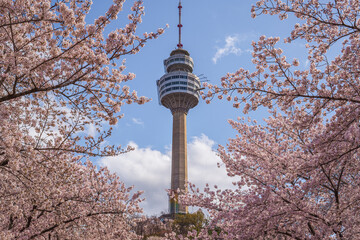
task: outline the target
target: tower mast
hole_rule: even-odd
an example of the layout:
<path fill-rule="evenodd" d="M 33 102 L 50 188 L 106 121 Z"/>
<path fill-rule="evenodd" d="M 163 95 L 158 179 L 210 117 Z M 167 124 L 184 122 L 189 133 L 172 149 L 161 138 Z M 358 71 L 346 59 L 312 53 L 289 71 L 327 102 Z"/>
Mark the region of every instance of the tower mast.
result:
<path fill-rule="evenodd" d="M 177 45 L 178 48 L 174 50 L 170 53 L 170 57 L 164 60 L 165 74 L 157 82 L 158 95 L 160 104 L 171 110 L 173 117 L 172 150 L 171 183 L 171 191 L 172 193 L 169 200 L 170 212 L 170 216 L 180 213 L 187 213 L 188 211 L 187 207 L 178 203 L 178 190 L 180 190 L 180 194 L 187 191 L 186 184 L 188 180 L 187 161 L 187 141 L 186 118 L 189 110 L 197 105 L 199 101 L 199 95 L 197 89 L 200 89 L 200 79 L 193 73 L 194 63 L 188 51 L 184 50 L 181 41 L 181 30 L 182 26 L 181 21 L 181 14 L 182 6 L 180 0 L 178 5 L 179 13 L 179 41 Z"/>
<path fill-rule="evenodd" d="M 179 6 L 178 4 L 179 14 L 179 22 L 178 26 L 179 30 L 179 42 L 177 46 L 179 47 L 177 48 L 182 48 L 183 46 L 181 42 L 181 30 L 183 26 L 181 22 L 181 11 L 182 9 L 181 0 L 179 0 Z"/>

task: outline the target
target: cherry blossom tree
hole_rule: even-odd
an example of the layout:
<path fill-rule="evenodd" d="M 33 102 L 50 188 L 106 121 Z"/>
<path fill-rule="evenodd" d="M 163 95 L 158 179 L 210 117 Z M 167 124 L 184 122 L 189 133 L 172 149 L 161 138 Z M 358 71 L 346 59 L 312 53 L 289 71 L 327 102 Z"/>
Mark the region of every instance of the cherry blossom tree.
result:
<path fill-rule="evenodd" d="M 218 234 L 225 239 L 360 239 L 360 163 L 359 159 L 360 137 L 360 51 L 360 2 L 351 0 L 260 0 L 252 9 L 252 16 L 256 17 L 263 14 L 278 15 L 281 20 L 287 19 L 288 15 L 298 18 L 299 23 L 294 26 L 289 37 L 283 40 L 287 44 L 297 41 L 306 43 L 308 67 L 300 66 L 298 59 L 288 60 L 278 45 L 279 37 L 260 37 L 259 41 L 253 43 L 253 61 L 256 71 L 241 69 L 222 78 L 220 86 L 207 85 L 208 93 L 202 93 L 209 103 L 213 97 L 224 98 L 232 102 L 235 108 L 242 108 L 244 115 L 251 111 L 257 111 L 259 107 L 268 109 L 269 115 L 262 125 L 251 119 L 240 118 L 236 121 L 228 121 L 238 134 L 234 139 L 230 139 L 227 147 L 219 146 L 219 154 L 230 177 L 237 176 L 241 179 L 235 182 L 236 190 L 207 189 L 202 193 L 191 184 L 192 193 L 183 200 L 188 204 L 207 208 L 212 218 L 211 228 L 218 227 Z M 210 231 L 204 230 L 200 235 L 192 235 L 196 238 L 209 237 Z"/>
<path fill-rule="evenodd" d="M 142 213 L 138 203 L 142 200 L 139 196 L 141 192 L 130 194 L 131 188 L 126 188 L 116 175 L 112 174 L 106 169 L 97 170 L 89 161 L 84 165 L 79 163 L 78 158 L 71 155 L 50 151 L 54 154 L 31 154 L 33 160 L 19 156 L 18 159 L 10 159 L 18 164 L 17 169 L 12 166 L 1 168 L 1 194 L 0 219 L 1 225 L 0 239 L 7 239 L 139 239 L 131 230 L 132 225 L 137 223 L 132 219 L 133 215 Z"/>
<path fill-rule="evenodd" d="M 98 170 L 88 161 L 84 164 L 85 160 L 92 156 L 112 156 L 128 150 L 117 146 L 107 146 L 104 142 L 113 129 L 105 126 L 114 125 L 121 117 L 121 105 L 134 103 L 143 104 L 149 100 L 144 97 L 139 97 L 123 83 L 136 77 L 132 73 L 124 74 L 125 66 L 124 56 L 137 53 L 148 40 L 156 38 L 165 30 L 161 28 L 154 33 L 144 33 L 141 37 L 135 33 L 144 13 L 144 8 L 141 0 L 133 1 L 127 24 L 112 31 L 104 38 L 104 32 L 107 26 L 116 20 L 126 0 L 115 0 L 106 13 L 94 20 L 94 24 L 87 24 L 84 19 L 90 12 L 91 0 L 0 0 L 0 187 L 0 239 L 135 239 L 130 226 L 135 223 L 129 217 L 142 211 L 138 206 L 140 193 L 130 194 L 131 188 L 126 188 L 115 175 L 111 175 L 106 168 Z M 96 133 L 90 133 L 88 128 L 94 128 Z"/>

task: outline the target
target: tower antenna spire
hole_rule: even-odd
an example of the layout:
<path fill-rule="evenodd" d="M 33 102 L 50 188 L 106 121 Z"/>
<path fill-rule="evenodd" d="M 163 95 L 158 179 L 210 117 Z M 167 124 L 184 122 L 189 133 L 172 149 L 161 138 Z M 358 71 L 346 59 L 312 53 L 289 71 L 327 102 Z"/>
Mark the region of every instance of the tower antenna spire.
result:
<path fill-rule="evenodd" d="M 178 4 L 179 14 L 179 22 L 178 26 L 179 30 L 179 42 L 177 46 L 178 48 L 182 48 L 183 46 L 183 44 L 181 42 L 181 29 L 183 26 L 181 23 L 181 8 L 182 10 L 181 0 L 179 0 L 179 6 Z"/>

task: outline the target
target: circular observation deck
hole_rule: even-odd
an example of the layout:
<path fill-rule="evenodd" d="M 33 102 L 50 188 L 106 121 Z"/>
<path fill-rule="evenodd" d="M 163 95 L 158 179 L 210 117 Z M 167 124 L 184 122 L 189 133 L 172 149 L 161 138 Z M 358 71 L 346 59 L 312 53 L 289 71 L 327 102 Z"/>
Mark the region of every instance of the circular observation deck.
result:
<path fill-rule="evenodd" d="M 164 65 L 166 74 L 157 81 L 158 95 L 159 99 L 159 103 L 173 111 L 177 109 L 182 109 L 187 112 L 191 108 L 195 107 L 199 101 L 199 97 L 198 90 L 200 87 L 200 80 L 196 75 L 192 73 L 194 66 L 193 60 L 192 59 L 187 51 L 183 49 L 177 49 L 171 52 L 169 59 L 164 60 Z"/>
<path fill-rule="evenodd" d="M 187 111 L 191 108 L 195 107 L 199 101 L 199 97 L 198 90 L 200 87 L 200 82 L 199 78 L 195 75 L 188 72 L 178 71 L 176 72 L 172 72 L 164 75 L 161 79 L 157 81 L 159 100 L 160 104 L 172 110 L 179 108 L 183 108 Z"/>

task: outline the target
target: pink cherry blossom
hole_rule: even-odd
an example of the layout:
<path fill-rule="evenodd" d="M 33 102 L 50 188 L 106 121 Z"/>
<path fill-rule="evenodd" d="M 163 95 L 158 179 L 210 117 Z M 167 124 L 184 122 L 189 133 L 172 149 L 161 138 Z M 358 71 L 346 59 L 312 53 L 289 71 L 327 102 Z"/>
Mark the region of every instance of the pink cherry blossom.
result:
<path fill-rule="evenodd" d="M 194 239 L 346 239 L 359 239 L 360 179 L 359 151 L 360 147 L 360 73 L 360 27 L 358 23 L 360 18 L 360 2 L 351 0 L 333 1 L 307 0 L 261 0 L 251 9 L 252 17 L 264 14 L 277 15 L 283 21 L 289 16 L 298 18 L 299 23 L 295 25 L 285 43 L 290 44 L 300 39 L 307 42 L 309 66 L 305 69 L 300 65 L 298 60 L 288 61 L 283 50 L 277 47 L 280 38 L 261 36 L 258 42 L 253 42 L 253 61 L 256 71 L 241 69 L 234 73 L 229 73 L 221 79 L 221 86 L 208 85 L 203 97 L 209 102 L 215 94 L 220 98 L 232 99 L 234 107 L 242 109 L 245 114 L 260 107 L 269 109 L 269 117 L 261 124 L 243 119 L 229 122 L 238 135 L 229 141 L 226 147 L 220 146 L 218 151 L 230 177 L 237 176 L 236 190 L 204 188 L 204 192 L 197 192 L 196 187 L 190 184 L 190 193 L 181 200 L 186 204 L 207 209 L 211 217 L 210 225 Z M 208 235 L 216 228 L 219 229 L 217 237 Z"/>
<path fill-rule="evenodd" d="M 137 239 L 138 237 L 132 229 L 137 221 L 134 216 L 143 212 L 138 204 L 142 201 L 141 192 L 132 194 L 132 188 L 127 188 L 116 175 L 110 174 L 106 168 L 98 169 L 88 160 L 93 156 L 111 156 L 132 150 L 104 144 L 107 137 L 111 136 L 112 129 L 105 124 L 114 125 L 122 117 L 121 106 L 127 103 L 143 104 L 149 100 L 124 86 L 124 82 L 135 79 L 135 73 L 123 74 L 125 67 L 124 55 L 138 53 L 148 40 L 156 38 L 162 33 L 163 29 L 143 35 L 138 35 L 136 30 L 144 14 L 144 8 L 141 0 L 134 1 L 128 23 L 104 36 L 105 29 L 117 16 L 122 9 L 125 0 L 115 0 L 104 15 L 100 16 L 91 24 L 85 22 L 85 18 L 89 12 L 92 0 L 29 0 L 9 1 L 5 0 L 0 2 L 0 204 L 0 239 Z M 88 133 L 89 127 L 94 127 L 96 133 Z"/>

